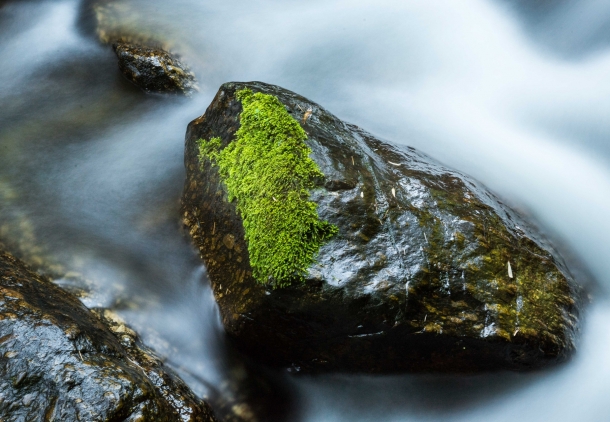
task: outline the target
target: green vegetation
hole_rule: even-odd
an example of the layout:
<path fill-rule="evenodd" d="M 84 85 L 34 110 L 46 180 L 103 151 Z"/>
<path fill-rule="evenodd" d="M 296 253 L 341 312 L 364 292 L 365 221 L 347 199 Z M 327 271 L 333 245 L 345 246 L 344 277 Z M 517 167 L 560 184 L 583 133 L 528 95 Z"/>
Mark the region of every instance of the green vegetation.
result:
<path fill-rule="evenodd" d="M 289 115 L 284 106 L 275 96 L 245 90 L 237 91 L 237 97 L 244 107 L 240 117 L 241 126 L 236 135 L 236 139 L 223 148 L 220 138 L 199 141 L 200 163 L 207 159 L 217 166 L 220 175 L 227 188 L 230 201 L 236 200 L 237 209 L 243 220 L 250 261 L 254 278 L 261 283 L 269 283 L 274 287 L 283 287 L 294 281 L 302 280 L 322 244 L 338 232 L 338 227 L 319 219 L 316 203 L 309 200 L 309 191 L 323 175 L 317 165 L 309 156 L 312 150 L 305 144 L 306 134 L 297 121 Z"/>

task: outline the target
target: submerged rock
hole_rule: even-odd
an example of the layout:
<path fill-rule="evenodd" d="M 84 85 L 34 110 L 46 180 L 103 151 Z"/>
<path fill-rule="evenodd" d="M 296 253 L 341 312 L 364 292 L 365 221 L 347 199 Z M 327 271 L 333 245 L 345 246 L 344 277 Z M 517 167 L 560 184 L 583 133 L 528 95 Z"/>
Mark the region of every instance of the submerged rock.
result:
<path fill-rule="evenodd" d="M 30 270 L 13 256 L 0 251 L 0 419 L 6 421 L 38 420 L 61 421 L 214 421 L 209 405 L 197 398 L 186 385 L 157 359 L 152 352 L 141 345 L 135 333 L 119 321 L 111 312 L 99 310 L 100 318 L 82 305 L 79 300 Z"/>
<path fill-rule="evenodd" d="M 118 58 L 119 67 L 124 76 L 131 82 L 147 92 L 170 93 L 179 93 L 188 95 L 197 89 L 195 78 L 192 72 L 175 57 L 160 48 L 151 47 L 119 42 L 112 45 Z"/>
<path fill-rule="evenodd" d="M 189 124 L 186 136 L 185 166 L 188 174 L 182 199 L 183 220 L 206 265 L 227 334 L 242 351 L 270 364 L 296 371 L 357 371 L 361 372 L 515 370 L 537 368 L 564 360 L 574 348 L 581 291 L 560 257 L 540 235 L 482 185 L 412 149 L 383 142 L 354 125 L 344 123 L 318 105 L 281 87 L 256 82 L 223 84 L 206 113 Z M 338 227 L 338 233 L 321 246 L 303 281 L 296 280 L 288 287 L 275 289 L 254 279 L 242 218 L 234 201 L 228 201 L 227 188 L 218 167 L 205 157 L 200 160 L 200 139 L 217 143 L 221 149 L 235 141 L 243 107 L 236 94 L 245 88 L 275 96 L 306 131 L 311 156 L 325 177 L 310 192 L 320 219 Z"/>
<path fill-rule="evenodd" d="M 144 45 L 156 45 L 161 42 L 162 48 L 167 49 L 171 47 L 173 34 L 159 21 L 155 19 L 155 14 L 151 14 L 151 9 L 140 3 L 126 0 L 83 0 L 80 7 L 79 26 L 87 35 L 94 35 L 96 39 L 102 43 L 110 45 L 118 41 Z"/>

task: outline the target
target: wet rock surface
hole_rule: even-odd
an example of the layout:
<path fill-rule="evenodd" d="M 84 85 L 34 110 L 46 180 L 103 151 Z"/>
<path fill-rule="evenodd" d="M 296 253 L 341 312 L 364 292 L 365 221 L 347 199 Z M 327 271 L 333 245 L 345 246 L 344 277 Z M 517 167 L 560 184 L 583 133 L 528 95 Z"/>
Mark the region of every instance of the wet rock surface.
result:
<path fill-rule="evenodd" d="M 195 74 L 177 57 L 175 41 L 170 33 L 151 22 L 151 17 L 136 4 L 119 0 L 85 0 L 81 3 L 78 21 L 78 26 L 83 33 L 93 37 L 102 44 L 112 45 L 117 56 L 120 70 L 129 81 L 149 93 L 171 93 L 188 95 L 198 90 Z"/>
<path fill-rule="evenodd" d="M 410 148 L 388 144 L 355 126 L 344 123 L 318 105 L 279 87 L 256 82 L 223 84 L 206 113 L 189 124 L 186 136 L 185 166 L 188 172 L 182 199 L 183 220 L 206 265 L 227 334 L 241 350 L 269 364 L 286 367 L 295 371 L 359 371 L 363 372 L 517 370 L 537 368 L 564 360 L 573 351 L 582 291 L 547 241 L 482 185 Z M 228 202 L 226 190 L 211 162 L 199 163 L 197 140 L 221 137 L 223 147 L 233 140 L 240 123 L 241 104 L 235 97 L 236 91 L 245 88 L 277 96 L 306 131 L 313 158 L 327 178 L 310 196 L 318 205 L 319 217 L 339 226 L 339 234 L 323 246 L 305 282 L 274 291 L 252 279 L 242 222 L 233 203 Z"/>
<path fill-rule="evenodd" d="M 145 91 L 149 92 L 183 94 L 188 95 L 197 89 L 195 78 L 192 72 L 186 67 L 174 56 L 160 48 L 150 47 L 121 42 L 113 43 L 113 47 L 118 59 L 118 64 L 121 71 L 128 80 Z"/>
<path fill-rule="evenodd" d="M 30 270 L 21 262 L 8 253 L 0 252 L 0 401 L 0 419 L 8 421 L 34 420 L 67 421 L 85 420 L 90 421 L 213 421 L 212 412 L 207 404 L 195 397 L 188 387 L 156 358 L 154 353 L 141 344 L 136 334 L 111 312 L 106 310 L 90 311 L 76 298 Z"/>

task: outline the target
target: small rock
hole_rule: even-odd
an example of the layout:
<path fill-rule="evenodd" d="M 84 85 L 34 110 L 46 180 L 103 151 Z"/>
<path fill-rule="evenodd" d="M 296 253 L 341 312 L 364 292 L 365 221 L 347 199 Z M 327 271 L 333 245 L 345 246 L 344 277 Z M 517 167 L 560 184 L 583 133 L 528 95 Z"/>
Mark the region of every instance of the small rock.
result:
<path fill-rule="evenodd" d="M 197 90 L 196 80 L 193 73 L 175 57 L 162 49 L 121 42 L 118 42 L 112 45 L 118 58 L 119 69 L 128 80 L 145 91 L 152 93 L 169 93 L 189 95 Z"/>

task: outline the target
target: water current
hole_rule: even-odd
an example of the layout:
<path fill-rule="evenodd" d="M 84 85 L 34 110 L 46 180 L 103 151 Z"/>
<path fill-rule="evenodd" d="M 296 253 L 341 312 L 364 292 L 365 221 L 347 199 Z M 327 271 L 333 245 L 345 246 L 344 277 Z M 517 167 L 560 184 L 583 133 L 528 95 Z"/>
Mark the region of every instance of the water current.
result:
<path fill-rule="evenodd" d="M 201 91 L 191 98 L 147 96 L 120 76 L 113 51 L 96 40 L 86 12 L 90 3 L 83 0 L 0 1 L 0 218 L 20 225 L 12 234 L 26 232 L 43 256 L 90 280 L 100 294 L 84 299 L 88 306 L 111 306 L 135 328 L 201 396 L 244 395 L 268 412 L 262 420 L 319 421 L 610 421 L 610 305 L 604 297 L 610 285 L 610 39 L 610 2 L 598 0 L 401 0 L 241 0 L 121 0 L 119 26 L 130 32 L 152 34 L 170 45 L 197 74 Z M 474 177 L 533 216 L 562 245 L 581 259 L 600 286 L 586 316 L 578 350 L 572 362 L 535 374 L 358 376 L 354 375 L 299 376 L 245 365 L 226 343 L 203 266 L 179 228 L 178 203 L 184 178 L 183 152 L 186 124 L 203 113 L 222 82 L 259 80 L 283 86 L 316 101 L 340 117 L 393 142 L 411 145 Z M 263 378 L 269 389 L 252 388 L 247 379 Z"/>

